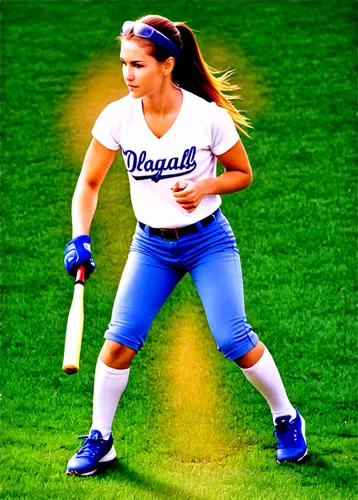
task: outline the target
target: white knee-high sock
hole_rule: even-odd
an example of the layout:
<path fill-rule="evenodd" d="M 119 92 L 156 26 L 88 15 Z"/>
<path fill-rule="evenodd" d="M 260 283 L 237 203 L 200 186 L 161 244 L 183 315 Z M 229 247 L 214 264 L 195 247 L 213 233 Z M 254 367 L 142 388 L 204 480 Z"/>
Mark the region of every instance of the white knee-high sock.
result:
<path fill-rule="evenodd" d="M 106 366 L 99 356 L 96 367 L 94 388 L 93 409 L 93 416 L 91 430 L 99 430 L 106 440 L 110 434 L 115 413 L 121 396 L 125 389 L 128 381 L 130 369 L 116 369 Z"/>
<path fill-rule="evenodd" d="M 264 353 L 264 354 L 255 365 L 247 369 L 240 368 L 245 376 L 251 383 L 263 396 L 267 401 L 271 409 L 274 422 L 278 416 L 290 415 L 292 419 L 296 417 L 296 411 L 288 399 L 283 383 L 275 363 L 270 353 L 266 347 Z"/>

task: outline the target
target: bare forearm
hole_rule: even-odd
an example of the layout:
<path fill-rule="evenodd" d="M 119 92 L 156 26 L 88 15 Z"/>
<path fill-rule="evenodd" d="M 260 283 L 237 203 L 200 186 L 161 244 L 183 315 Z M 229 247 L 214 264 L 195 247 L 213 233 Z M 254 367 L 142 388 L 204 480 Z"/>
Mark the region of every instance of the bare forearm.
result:
<path fill-rule="evenodd" d="M 217 178 L 210 178 L 199 181 L 179 181 L 171 188 L 175 199 L 181 206 L 184 209 L 189 213 L 193 212 L 205 196 L 211 195 L 232 193 L 244 189 L 250 185 L 252 178 L 251 171 L 246 172 L 236 171 L 226 171 L 224 174 Z"/>
<path fill-rule="evenodd" d="M 94 189 L 89 185 L 79 181 L 74 194 L 72 202 L 72 226 L 73 238 L 85 234 L 89 234 L 91 223 L 96 209 L 98 197 L 98 190 Z"/>
<path fill-rule="evenodd" d="M 208 178 L 198 182 L 201 186 L 205 194 L 205 196 L 219 194 L 217 195 L 233 193 L 246 188 L 251 184 L 252 180 L 252 175 L 238 171 L 228 171 L 218 177 L 214 178 Z"/>

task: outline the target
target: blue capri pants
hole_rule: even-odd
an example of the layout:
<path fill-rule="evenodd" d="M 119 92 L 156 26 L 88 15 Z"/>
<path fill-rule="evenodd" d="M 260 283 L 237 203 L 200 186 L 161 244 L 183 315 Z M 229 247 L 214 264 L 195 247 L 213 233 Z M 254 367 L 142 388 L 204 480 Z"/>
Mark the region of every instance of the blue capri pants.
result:
<path fill-rule="evenodd" d="M 130 248 L 129 256 L 122 275 L 113 307 L 112 318 L 104 337 L 138 351 L 142 347 L 154 318 L 174 288 L 186 273 L 190 273 L 202 302 L 210 328 L 218 347 L 229 360 L 234 360 L 244 355 L 258 343 L 258 337 L 247 322 L 245 314 L 241 265 L 235 237 L 229 223 L 219 209 L 215 214 L 215 219 L 204 227 L 198 221 L 197 226 L 198 232 L 187 234 L 174 241 L 166 241 L 160 236 L 151 234 L 148 225 L 142 229 L 138 223 Z"/>

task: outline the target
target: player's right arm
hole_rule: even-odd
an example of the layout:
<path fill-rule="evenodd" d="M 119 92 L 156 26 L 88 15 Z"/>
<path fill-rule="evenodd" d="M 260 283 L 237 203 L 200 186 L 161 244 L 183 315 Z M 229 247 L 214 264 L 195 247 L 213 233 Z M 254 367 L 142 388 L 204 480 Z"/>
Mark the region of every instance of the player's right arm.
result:
<path fill-rule="evenodd" d="M 105 177 L 115 158 L 117 151 L 111 150 L 107 148 L 94 138 L 93 138 L 85 156 L 83 166 L 76 187 L 72 201 L 72 226 L 73 238 L 83 235 L 89 235 L 91 223 L 97 206 L 98 194 L 101 185 Z"/>

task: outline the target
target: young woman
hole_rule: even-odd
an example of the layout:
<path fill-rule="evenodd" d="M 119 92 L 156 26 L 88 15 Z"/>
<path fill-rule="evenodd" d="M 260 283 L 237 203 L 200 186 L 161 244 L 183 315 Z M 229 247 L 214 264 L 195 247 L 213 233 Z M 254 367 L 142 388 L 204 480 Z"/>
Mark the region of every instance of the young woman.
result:
<path fill-rule="evenodd" d="M 246 377 L 266 399 L 271 408 L 278 444 L 276 456 L 278 462 L 302 460 L 307 452 L 304 420 L 289 401 L 276 366 L 269 352 L 253 331 L 245 317 L 241 267 L 235 237 L 227 220 L 220 210 L 221 195 L 244 189 L 252 182 L 251 167 L 236 127 L 245 134 L 243 127 L 250 126 L 222 92 L 237 89 L 228 83 L 227 74 L 220 78 L 214 76 L 202 58 L 193 32 L 184 23 L 173 23 L 164 17 L 149 15 L 135 22 L 125 21 L 120 36 L 124 79 L 129 91 L 127 96 L 108 105 L 98 118 L 92 131 L 93 139 L 88 149 L 74 195 L 72 206 L 73 238 L 66 247 L 64 261 L 69 274 L 74 275 L 77 267 L 84 264 L 88 275 L 96 268 L 91 256 L 89 231 L 96 207 L 99 189 L 117 153 L 120 149 L 128 172 L 133 209 L 138 221 L 126 265 L 121 278 L 104 344 L 96 366 L 92 425 L 89 435 L 79 451 L 69 461 L 66 473 L 84 476 L 95 473 L 99 463 L 113 460 L 116 456 L 111 429 L 118 403 L 127 384 L 132 359 L 143 345 L 153 319 L 173 289 L 186 273 L 190 273 L 202 301 L 212 333 L 222 353 L 240 367 Z M 226 168 L 224 174 L 216 178 L 216 159 Z"/>

